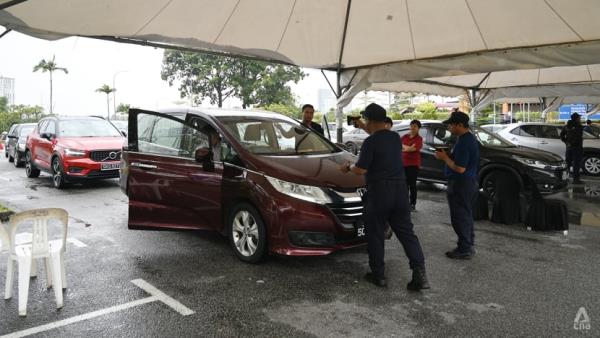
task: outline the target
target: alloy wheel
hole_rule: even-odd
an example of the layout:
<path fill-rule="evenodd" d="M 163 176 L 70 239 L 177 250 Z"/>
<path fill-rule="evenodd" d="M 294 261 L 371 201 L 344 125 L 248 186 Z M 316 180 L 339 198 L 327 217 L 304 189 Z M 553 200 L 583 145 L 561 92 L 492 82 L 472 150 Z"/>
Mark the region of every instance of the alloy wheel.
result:
<path fill-rule="evenodd" d="M 591 157 L 586 158 L 584 162 L 584 168 L 586 172 L 592 175 L 600 175 L 600 158 L 595 156 L 591 156 Z"/>
<path fill-rule="evenodd" d="M 56 188 L 63 188 L 65 183 L 63 177 L 62 171 L 58 157 L 55 157 L 52 162 L 52 167 L 53 183 Z"/>
<path fill-rule="evenodd" d="M 259 234 L 258 225 L 252 214 L 245 210 L 241 210 L 233 217 L 232 237 L 236 250 L 245 257 L 251 257 L 256 251 L 259 244 Z"/>

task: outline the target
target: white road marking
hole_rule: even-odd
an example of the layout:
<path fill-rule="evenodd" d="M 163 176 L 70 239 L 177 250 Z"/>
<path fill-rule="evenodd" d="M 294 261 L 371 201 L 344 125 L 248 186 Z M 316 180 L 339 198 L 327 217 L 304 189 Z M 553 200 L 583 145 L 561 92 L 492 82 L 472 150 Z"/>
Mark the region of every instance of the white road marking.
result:
<path fill-rule="evenodd" d="M 137 279 L 130 281 L 145 291 L 172 308 L 183 316 L 187 316 L 196 313 L 176 300 L 167 295 L 142 279 Z"/>
<path fill-rule="evenodd" d="M 119 305 L 103 309 L 80 315 L 54 322 L 39 326 L 11 333 L 6 335 L 0 336 L 0 338 L 12 338 L 23 337 L 47 331 L 79 322 L 108 314 L 117 312 L 156 301 L 159 301 L 164 303 L 182 315 L 187 316 L 195 313 L 194 311 L 188 308 L 176 300 L 167 295 L 142 279 L 138 279 L 130 281 L 151 295 L 152 296 Z"/>
<path fill-rule="evenodd" d="M 69 242 L 74 245 L 78 247 L 87 247 L 87 245 L 79 240 L 75 238 L 69 237 L 67 238 L 67 242 Z"/>
<path fill-rule="evenodd" d="M 0 180 L 3 180 L 9 182 L 11 181 L 11 179 L 0 176 Z"/>

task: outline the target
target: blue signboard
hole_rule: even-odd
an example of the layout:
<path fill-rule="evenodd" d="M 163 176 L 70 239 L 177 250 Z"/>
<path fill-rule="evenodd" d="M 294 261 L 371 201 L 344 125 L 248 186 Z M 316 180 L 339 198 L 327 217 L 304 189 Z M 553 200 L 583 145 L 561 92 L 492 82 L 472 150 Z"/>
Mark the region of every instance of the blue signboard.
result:
<path fill-rule="evenodd" d="M 585 115 L 588 109 L 591 109 L 593 105 L 579 104 L 569 104 L 560 106 L 559 111 L 559 120 L 569 120 L 572 113 L 577 113 L 581 115 Z M 600 120 L 600 113 L 597 113 L 587 118 L 594 120 Z"/>

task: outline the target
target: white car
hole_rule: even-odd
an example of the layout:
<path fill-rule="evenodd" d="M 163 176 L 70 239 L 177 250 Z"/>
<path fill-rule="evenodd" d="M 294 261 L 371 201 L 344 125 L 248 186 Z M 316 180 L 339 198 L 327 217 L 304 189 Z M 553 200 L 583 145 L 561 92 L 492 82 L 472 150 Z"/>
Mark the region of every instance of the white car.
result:
<path fill-rule="evenodd" d="M 493 133 L 497 133 L 507 127 L 507 124 L 488 124 L 486 125 L 482 125 L 481 128 L 482 128 L 489 132 Z"/>
<path fill-rule="evenodd" d="M 563 126 L 549 123 L 515 123 L 509 124 L 503 129 L 497 132 L 497 134 L 516 145 L 548 151 L 565 158 L 566 147 L 559 137 Z M 583 142 L 584 150 L 584 156 L 582 169 L 585 174 L 596 176 L 600 176 L 600 139 L 591 134 L 584 132 Z"/>

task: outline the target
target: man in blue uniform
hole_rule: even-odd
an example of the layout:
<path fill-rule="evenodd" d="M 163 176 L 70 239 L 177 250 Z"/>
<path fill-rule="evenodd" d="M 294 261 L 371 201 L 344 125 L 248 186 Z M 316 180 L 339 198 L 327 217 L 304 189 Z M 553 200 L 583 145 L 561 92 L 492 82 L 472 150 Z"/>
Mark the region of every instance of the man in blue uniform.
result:
<path fill-rule="evenodd" d="M 448 126 L 450 132 L 458 138 L 450 156 L 444 149 L 437 150 L 435 154 L 436 158 L 445 162 L 445 174 L 447 178 L 447 197 L 450 210 L 451 222 L 453 228 L 458 237 L 457 249 L 446 252 L 446 256 L 453 259 L 471 259 L 474 254 L 474 225 L 472 207 L 478 191 L 479 143 L 469 129 L 469 117 L 464 113 L 458 111 L 452 113 L 449 119 L 443 122 Z"/>
<path fill-rule="evenodd" d="M 387 129 L 385 124 L 386 110 L 377 104 L 369 104 L 363 113 L 366 123 L 365 127 L 370 135 L 363 143 L 357 163 L 353 165 L 347 163 L 341 166 L 340 170 L 345 173 L 351 172 L 357 175 L 365 175 L 367 186 L 367 192 L 363 197 L 364 209 L 363 213 L 368 244 L 369 262 L 371 272 L 364 277 L 370 282 L 380 287 L 387 286 L 384 270 L 384 233 L 388 222 L 400 241 L 409 260 L 409 265 L 413 272 L 411 282 L 406 286 L 410 290 L 428 289 L 429 285 L 426 277 L 424 257 L 419 241 L 413 230 L 413 225 L 411 221 L 408 194 L 402 160 L 402 144 L 398 134 Z"/>

